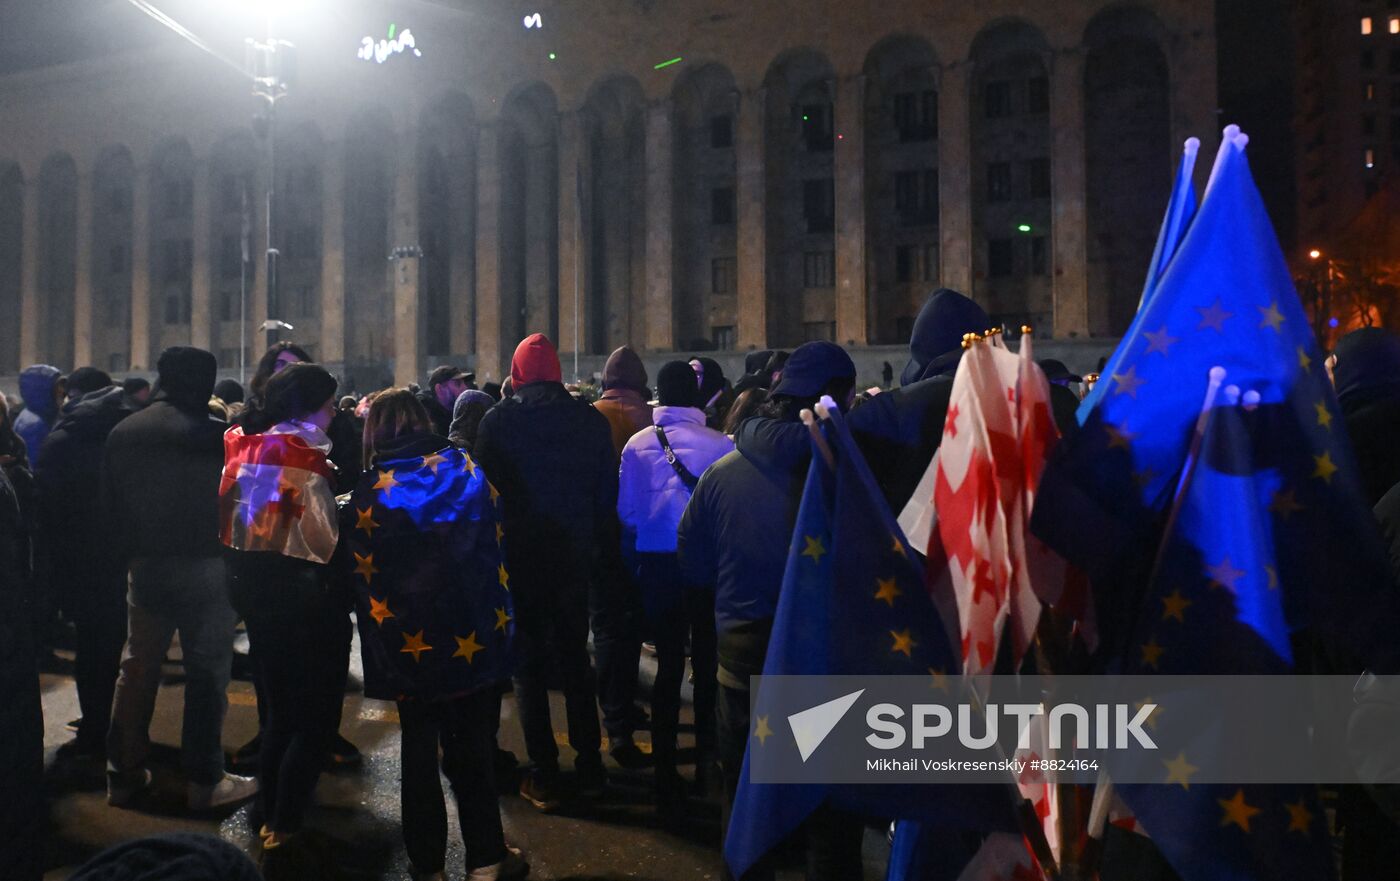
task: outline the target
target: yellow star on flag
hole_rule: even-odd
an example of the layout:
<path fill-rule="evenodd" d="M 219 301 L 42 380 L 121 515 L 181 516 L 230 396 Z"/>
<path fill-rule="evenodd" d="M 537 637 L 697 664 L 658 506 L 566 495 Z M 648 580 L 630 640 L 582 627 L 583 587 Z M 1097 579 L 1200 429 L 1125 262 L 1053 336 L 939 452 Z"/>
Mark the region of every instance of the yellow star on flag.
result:
<path fill-rule="evenodd" d="M 893 631 L 889 631 L 890 635 L 894 641 L 891 652 L 900 652 L 906 655 L 906 657 L 912 657 L 912 648 L 919 644 L 912 638 L 909 629 L 899 632 Z"/>
<path fill-rule="evenodd" d="M 498 543 L 503 540 L 503 526 L 498 522 L 495 527 L 496 535 L 496 539 Z"/>
<path fill-rule="evenodd" d="M 399 652 L 413 654 L 415 662 L 421 661 L 421 652 L 430 651 L 433 647 L 426 643 L 424 639 L 424 630 L 421 629 L 417 634 L 403 634 L 405 643 Z"/>
<path fill-rule="evenodd" d="M 1145 721 L 1146 726 L 1151 729 L 1155 730 L 1162 712 L 1162 708 L 1153 698 L 1149 696 L 1135 703 L 1134 709 L 1139 711 L 1145 706 L 1152 703 L 1154 707 Z"/>
<path fill-rule="evenodd" d="M 500 586 L 508 590 L 509 590 L 509 578 L 508 573 L 503 564 L 498 566 L 498 579 Z"/>
<path fill-rule="evenodd" d="M 893 607 L 895 598 L 902 595 L 896 584 L 896 579 L 892 578 L 890 579 L 877 579 L 878 590 L 875 594 L 875 599 L 886 601 L 890 607 Z"/>
<path fill-rule="evenodd" d="M 1291 488 L 1277 490 L 1272 496 L 1269 508 L 1270 512 L 1278 515 L 1281 519 L 1286 521 L 1293 513 L 1303 510 L 1303 506 L 1297 502 L 1295 491 Z"/>
<path fill-rule="evenodd" d="M 754 737 L 759 740 L 760 745 L 766 745 L 766 739 L 773 734 L 768 722 L 768 716 L 759 716 L 756 723 Z"/>
<path fill-rule="evenodd" d="M 1277 308 L 1277 301 L 1272 301 L 1267 309 L 1263 307 L 1255 306 L 1261 312 L 1261 321 L 1258 328 L 1269 327 L 1276 332 L 1280 332 L 1280 326 L 1284 322 L 1284 318 Z"/>
<path fill-rule="evenodd" d="M 1145 490 L 1156 477 L 1155 472 L 1151 469 L 1145 469 L 1141 471 L 1133 471 L 1132 478 L 1139 490 Z"/>
<path fill-rule="evenodd" d="M 488 481 L 488 486 L 491 499 L 494 502 L 499 499 L 499 492 L 495 486 Z"/>
<path fill-rule="evenodd" d="M 1301 369 L 1306 371 L 1310 368 L 1312 361 L 1303 346 L 1297 347 L 1298 362 Z"/>
<path fill-rule="evenodd" d="M 434 454 L 422 457 L 420 468 L 429 468 L 433 474 L 437 474 L 439 466 L 447 461 L 447 458 L 435 452 Z"/>
<path fill-rule="evenodd" d="M 1245 571 L 1235 568 L 1227 555 L 1220 563 L 1213 566 L 1208 566 L 1207 570 L 1212 580 L 1212 586 L 1224 587 L 1232 592 L 1237 592 L 1237 582 L 1247 575 Z"/>
<path fill-rule="evenodd" d="M 894 553 L 900 556 L 906 556 L 904 545 L 900 538 L 897 534 L 892 534 L 893 550 Z"/>
<path fill-rule="evenodd" d="M 365 578 L 367 584 L 371 583 L 373 574 L 378 574 L 379 570 L 373 566 L 373 553 L 363 556 L 356 553 L 353 554 L 356 564 L 355 572 Z"/>
<path fill-rule="evenodd" d="M 476 633 L 474 630 L 468 637 L 464 638 L 454 636 L 457 646 L 457 650 L 453 653 L 452 657 L 463 657 L 471 664 L 475 653 L 485 650 L 480 644 L 476 641 Z"/>
<path fill-rule="evenodd" d="M 1309 834 L 1311 824 L 1313 817 L 1302 798 L 1296 804 L 1288 803 L 1283 804 L 1290 816 L 1290 823 L 1287 831 L 1292 832 L 1296 831 L 1305 835 Z"/>
<path fill-rule="evenodd" d="M 370 596 L 370 615 L 381 627 L 385 619 L 396 617 L 389 608 L 387 604 L 387 599 L 381 601 Z"/>
<path fill-rule="evenodd" d="M 1125 393 L 1136 399 L 1137 390 L 1147 382 L 1136 375 L 1136 368 L 1133 364 L 1125 374 L 1112 374 L 1112 378 L 1115 384 L 1114 396 Z"/>
<path fill-rule="evenodd" d="M 1332 419 L 1332 415 L 1324 402 L 1319 401 L 1315 405 L 1318 425 L 1330 431 L 1330 424 Z"/>
<path fill-rule="evenodd" d="M 1180 594 L 1179 590 L 1174 590 L 1172 594 L 1162 599 L 1164 607 L 1163 620 L 1174 619 L 1184 624 L 1184 611 L 1194 603 Z"/>
<path fill-rule="evenodd" d="M 1180 752 L 1176 759 L 1163 762 L 1168 770 L 1168 775 L 1165 781 L 1167 785 L 1178 783 L 1185 789 L 1189 790 L 1191 777 L 1200 769 L 1196 766 L 1192 765 L 1188 762 L 1184 752 Z"/>
<path fill-rule="evenodd" d="M 1209 308 L 1195 307 L 1201 315 L 1201 321 L 1196 329 L 1200 330 L 1208 327 L 1222 334 L 1224 322 L 1233 317 L 1233 313 L 1223 310 L 1221 302 L 1218 298 Z"/>
<path fill-rule="evenodd" d="M 1313 477 L 1322 479 L 1329 484 L 1333 474 L 1338 470 L 1336 465 L 1332 461 L 1330 457 L 1330 451 L 1325 451 L 1319 456 L 1314 456 L 1315 464 L 1315 471 Z"/>
<path fill-rule="evenodd" d="M 1156 641 L 1154 636 L 1149 642 L 1140 646 L 1143 664 L 1156 670 L 1160 658 L 1165 650 Z"/>
<path fill-rule="evenodd" d="M 476 466 L 470 455 L 463 452 L 463 471 L 475 476 Z"/>
<path fill-rule="evenodd" d="M 383 490 L 386 499 L 394 487 L 399 485 L 394 476 L 394 472 L 392 469 L 388 471 L 379 471 L 377 481 L 372 488 L 375 490 Z"/>
<path fill-rule="evenodd" d="M 1136 439 L 1137 435 L 1128 431 L 1122 426 L 1115 426 L 1105 422 L 1104 427 L 1109 438 L 1108 449 L 1120 448 L 1125 450 L 1130 449 L 1130 442 Z"/>
<path fill-rule="evenodd" d="M 499 607 L 495 609 L 497 621 L 494 629 L 504 631 L 507 623 L 513 619 L 506 611 L 504 607 Z"/>
<path fill-rule="evenodd" d="M 1266 566 L 1265 569 L 1267 577 L 1267 588 L 1270 590 L 1276 590 L 1278 586 L 1278 577 L 1277 570 L 1272 566 Z"/>
<path fill-rule="evenodd" d="M 804 536 L 806 547 L 800 555 L 810 557 L 814 563 L 820 564 L 820 557 L 827 552 L 822 543 L 821 538 L 810 536 Z"/>
<path fill-rule="evenodd" d="M 1158 332 L 1145 332 L 1144 336 L 1150 341 L 1147 351 L 1147 355 L 1156 352 L 1169 356 L 1169 347 L 1180 340 L 1169 335 L 1167 326 L 1163 325 Z"/>
<path fill-rule="evenodd" d="M 1237 825 L 1246 833 L 1250 832 L 1250 819 L 1262 811 L 1250 805 L 1246 802 L 1242 788 L 1238 789 L 1234 797 L 1230 799 L 1216 799 L 1224 811 L 1220 826 Z"/>
<path fill-rule="evenodd" d="M 927 670 L 932 678 L 930 687 L 944 692 L 948 692 L 947 674 L 940 669 L 931 667 Z"/>
<path fill-rule="evenodd" d="M 356 529 L 364 530 L 366 534 L 372 536 L 372 530 L 381 526 L 373 518 L 373 507 L 372 504 L 370 508 L 361 510 L 357 508 L 357 520 Z"/>

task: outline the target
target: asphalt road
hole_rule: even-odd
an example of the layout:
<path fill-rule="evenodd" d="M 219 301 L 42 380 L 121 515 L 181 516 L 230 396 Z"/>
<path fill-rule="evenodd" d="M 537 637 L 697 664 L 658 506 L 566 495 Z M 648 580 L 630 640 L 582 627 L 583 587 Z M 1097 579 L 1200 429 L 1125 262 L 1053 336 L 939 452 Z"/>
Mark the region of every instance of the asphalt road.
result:
<path fill-rule="evenodd" d="M 507 841 L 524 849 L 531 866 L 531 878 L 565 881 L 610 881 L 614 879 L 701 881 L 720 878 L 718 803 L 714 800 L 693 800 L 682 824 L 664 828 L 651 802 L 649 770 L 623 770 L 608 758 L 609 786 L 601 799 L 564 804 L 559 812 L 545 816 L 514 794 L 500 799 Z M 71 737 L 64 724 L 79 715 L 66 652 L 42 676 L 48 792 L 52 825 L 46 844 L 46 881 L 65 879 L 88 857 L 122 840 L 174 830 L 215 833 L 243 848 L 256 859 L 259 846 L 245 807 L 212 815 L 192 816 L 185 811 L 178 752 L 183 692 L 178 646 L 173 647 L 152 725 L 154 791 L 133 810 L 108 807 L 101 766 L 55 761 L 55 749 Z M 330 843 L 339 877 L 352 881 L 409 878 L 409 867 L 399 831 L 399 764 L 397 715 L 394 705 L 348 693 L 341 732 L 359 747 L 365 759 L 362 767 L 323 774 L 307 825 Z M 230 751 L 254 736 L 257 720 L 251 684 L 235 680 L 229 690 L 230 707 L 224 728 L 224 745 Z M 883 835 L 872 829 L 866 833 L 866 879 L 882 879 L 887 851 Z M 504 704 L 500 745 L 523 758 L 525 750 L 512 698 Z M 454 805 L 449 797 L 448 878 L 462 878 L 462 855 Z M 552 697 L 557 739 L 564 745 L 562 695 Z M 682 761 L 686 761 L 692 741 L 688 702 L 681 735 Z M 644 655 L 642 698 L 654 673 L 654 663 Z M 785 881 L 803 876 L 796 862 L 779 875 Z M 352 653 L 352 685 L 358 681 L 358 643 Z M 565 747 L 560 758 L 567 771 L 573 754 Z M 640 732 L 638 744 L 649 751 L 646 732 Z"/>

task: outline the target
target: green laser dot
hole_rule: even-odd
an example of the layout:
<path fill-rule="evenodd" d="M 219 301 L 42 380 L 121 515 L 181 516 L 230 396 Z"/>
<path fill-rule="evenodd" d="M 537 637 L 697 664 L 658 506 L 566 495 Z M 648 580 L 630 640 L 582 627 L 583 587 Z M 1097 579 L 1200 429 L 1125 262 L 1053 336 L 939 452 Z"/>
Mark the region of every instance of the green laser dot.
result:
<path fill-rule="evenodd" d="M 556 60 L 557 56 L 556 53 L 550 52 L 548 55 L 549 60 Z"/>
<path fill-rule="evenodd" d="M 674 58 L 654 65 L 654 69 L 658 70 L 681 62 L 684 58 L 680 57 L 676 57 Z"/>
<path fill-rule="evenodd" d="M 1028 233 L 1032 231 L 1032 227 L 1027 224 L 1020 224 L 1017 228 L 1020 232 L 1024 233 Z"/>
<path fill-rule="evenodd" d="M 388 34 L 388 39 L 393 41 L 396 30 L 396 23 L 391 23 L 389 27 Z"/>

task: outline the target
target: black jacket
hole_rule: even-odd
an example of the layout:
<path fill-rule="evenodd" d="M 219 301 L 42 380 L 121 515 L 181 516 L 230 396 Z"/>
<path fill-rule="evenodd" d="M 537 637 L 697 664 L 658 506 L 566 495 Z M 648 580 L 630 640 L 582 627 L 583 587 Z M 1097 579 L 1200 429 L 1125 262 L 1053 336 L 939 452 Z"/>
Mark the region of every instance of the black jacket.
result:
<path fill-rule="evenodd" d="M 1340 404 L 1347 432 L 1353 444 L 1363 490 L 1368 504 L 1375 505 L 1400 479 L 1400 408 L 1400 385 L 1343 395 Z"/>
<path fill-rule="evenodd" d="M 431 388 L 419 391 L 415 396 L 427 411 L 433 426 L 433 433 L 445 439 L 449 435 L 452 419 L 452 413 L 441 405 Z"/>
<path fill-rule="evenodd" d="M 619 466 L 607 419 L 587 402 L 572 398 L 560 382 L 538 382 L 527 385 L 486 413 L 479 425 L 474 455 L 500 496 L 504 526 L 504 554 L 513 585 L 527 592 L 585 585 L 600 564 L 615 565 L 619 551 L 616 510 Z M 529 601 L 517 593 L 517 601 Z"/>
<path fill-rule="evenodd" d="M 220 555 L 218 493 L 224 458 L 223 433 L 229 426 L 212 418 L 206 410 L 178 406 L 160 393 L 152 404 L 114 428 L 104 448 L 104 501 L 123 559 L 150 557 L 211 557 Z"/>
<path fill-rule="evenodd" d="M 112 523 L 106 518 L 101 501 L 104 445 L 109 435 L 120 422 L 136 411 L 137 407 L 118 387 L 96 391 L 85 397 L 62 416 L 42 444 L 35 471 L 41 502 L 41 540 L 50 560 L 56 565 L 94 559 L 96 555 L 107 556 L 114 547 Z"/>
<path fill-rule="evenodd" d="M 735 439 L 736 449 L 706 469 L 693 493 L 678 528 L 678 551 L 686 583 L 714 588 L 721 681 L 731 687 L 747 687 L 748 676 L 761 673 L 785 568 L 788 549 L 811 455 L 811 442 L 803 425 L 759 416 L 742 422 Z"/>

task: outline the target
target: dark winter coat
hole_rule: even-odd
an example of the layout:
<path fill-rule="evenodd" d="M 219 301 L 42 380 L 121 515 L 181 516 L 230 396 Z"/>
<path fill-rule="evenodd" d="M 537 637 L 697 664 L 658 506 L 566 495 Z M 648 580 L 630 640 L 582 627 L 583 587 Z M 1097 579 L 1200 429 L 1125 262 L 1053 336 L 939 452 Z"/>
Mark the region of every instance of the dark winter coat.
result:
<path fill-rule="evenodd" d="M 524 594 L 586 585 L 600 564 L 617 564 L 618 534 L 616 511 L 618 487 L 618 461 L 607 420 L 589 403 L 572 398 L 560 382 L 538 381 L 521 387 L 481 418 L 474 455 L 501 496 L 506 560 L 517 602 L 528 602 Z"/>
<path fill-rule="evenodd" d="M 164 557 L 211 557 L 220 555 L 218 493 L 224 458 L 223 434 L 229 425 L 211 418 L 205 408 L 179 407 L 163 392 L 159 392 L 152 403 L 114 428 L 104 447 L 104 501 L 123 558 Z"/>
<path fill-rule="evenodd" d="M 1337 344 L 1334 375 L 1338 397 L 1347 432 L 1352 442 L 1368 504 L 1375 505 L 1400 479 L 1400 445 L 1395 441 L 1400 435 L 1400 338 L 1389 332 L 1375 327 L 1347 333 Z"/>
<path fill-rule="evenodd" d="M 427 411 L 433 426 L 434 433 L 442 437 L 447 437 L 451 427 L 452 413 L 439 402 L 433 389 L 422 389 L 414 395 Z"/>

